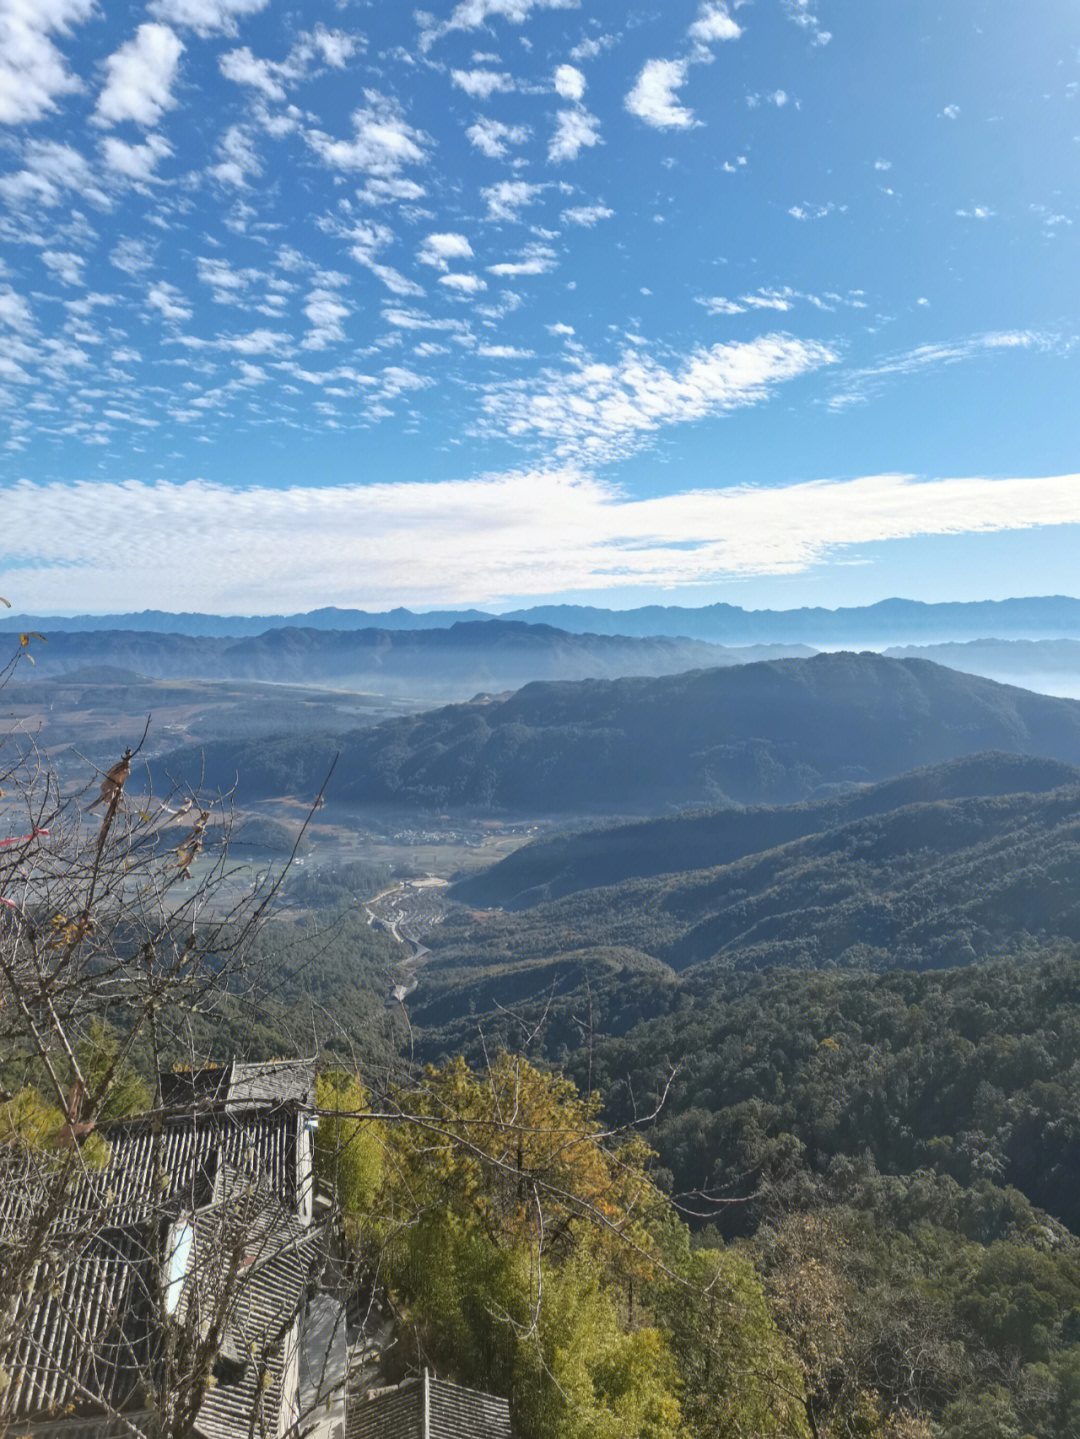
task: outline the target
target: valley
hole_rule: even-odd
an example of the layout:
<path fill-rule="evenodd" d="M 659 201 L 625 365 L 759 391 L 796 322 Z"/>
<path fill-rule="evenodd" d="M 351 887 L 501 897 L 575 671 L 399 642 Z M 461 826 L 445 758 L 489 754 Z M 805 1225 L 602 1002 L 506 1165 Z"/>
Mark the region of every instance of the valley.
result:
<path fill-rule="evenodd" d="M 1080 1063 L 1080 704 L 924 659 L 922 651 L 796 654 L 610 678 L 603 669 L 627 651 L 578 650 L 599 674 L 543 679 L 561 642 L 544 633 L 519 653 L 523 683 L 442 705 L 446 672 L 377 687 L 344 675 L 339 684 L 142 674 L 112 665 L 22 667 L 4 692 L 5 732 L 20 748 L 34 742 L 77 802 L 151 720 L 123 795 L 129 816 L 210 801 L 211 819 L 188 869 L 202 927 L 221 927 L 276 875 L 282 880 L 245 971 L 206 1012 L 177 1014 L 171 1053 L 182 1064 L 185 1044 L 268 1059 L 312 1049 L 351 1073 L 431 1075 L 426 1065 L 484 1066 L 503 1053 L 574 1083 L 606 1125 L 629 1126 L 648 1147 L 652 1175 L 699 1243 L 750 1256 L 767 1279 L 773 1234 L 824 1224 L 817 1260 L 890 1305 L 913 1285 L 932 1291 L 942 1333 L 962 1333 L 1001 1374 L 1066 1360 L 1073 1308 L 1080 1310 L 1080 1216 L 1072 1180 L 1080 1150 L 1074 1119 Z M 993 1316 L 1021 1282 L 1039 1294 L 1049 1338 L 1020 1349 Z M 162 819 L 156 843 L 172 878 L 191 818 Z M 9 832 L 19 816 L 11 794 L 0 800 L 0 829 Z M 1027 1390 L 1010 1378 L 998 1387 L 1022 1410 Z M 1000 1279 L 1003 1247 L 1027 1279 Z M 907 1343 L 904 1318 L 891 1318 L 894 1349 Z M 926 1383 L 944 1383 L 936 1359 L 925 1358 Z"/>

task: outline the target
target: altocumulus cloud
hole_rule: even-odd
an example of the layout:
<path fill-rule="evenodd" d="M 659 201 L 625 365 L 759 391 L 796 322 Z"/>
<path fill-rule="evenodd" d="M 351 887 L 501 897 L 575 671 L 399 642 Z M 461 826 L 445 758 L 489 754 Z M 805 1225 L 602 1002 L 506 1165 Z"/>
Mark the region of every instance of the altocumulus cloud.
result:
<path fill-rule="evenodd" d="M 780 334 L 770 334 L 745 343 L 729 343 L 700 348 L 666 365 L 643 349 L 626 349 L 616 364 L 578 360 L 562 370 L 547 369 L 536 378 L 493 385 L 483 398 L 484 430 L 521 439 L 540 438 L 552 444 L 557 457 L 583 456 L 590 460 L 619 458 L 635 451 L 661 426 L 707 418 L 765 400 L 776 385 L 836 362 L 838 356 L 826 346 Z"/>
<path fill-rule="evenodd" d="M 122 608 L 168 605 L 174 597 L 174 557 L 184 556 L 186 602 L 192 609 L 258 612 L 308 608 L 314 603 L 365 604 L 485 602 L 641 584 L 687 585 L 738 575 L 796 573 L 849 546 L 918 537 L 1080 523 L 1080 477 L 919 479 L 899 474 L 761 488 L 700 489 L 640 500 L 588 474 L 567 468 L 425 484 L 236 489 L 195 481 L 184 484 L 19 482 L 0 491 L 5 523 L 0 555 L 9 592 L 25 609 Z M 117 565 L 113 538 L 120 531 L 141 536 Z"/>

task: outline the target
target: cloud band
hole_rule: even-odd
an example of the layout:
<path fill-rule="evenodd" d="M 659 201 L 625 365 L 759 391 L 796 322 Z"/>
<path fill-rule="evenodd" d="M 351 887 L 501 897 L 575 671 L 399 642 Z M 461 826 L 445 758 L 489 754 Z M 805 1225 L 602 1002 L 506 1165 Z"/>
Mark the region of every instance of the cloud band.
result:
<path fill-rule="evenodd" d="M 5 525 L 0 560 L 5 592 L 19 609 L 49 611 L 160 608 L 281 613 L 322 604 L 360 605 L 477 603 L 633 586 L 693 585 L 735 576 L 795 574 L 848 547 L 909 538 L 1080 524 L 1080 477 L 919 479 L 899 474 L 778 486 L 704 489 L 639 500 L 589 475 L 565 469 L 426 484 L 234 489 L 205 482 L 35 484 L 25 480 L 0 490 Z"/>

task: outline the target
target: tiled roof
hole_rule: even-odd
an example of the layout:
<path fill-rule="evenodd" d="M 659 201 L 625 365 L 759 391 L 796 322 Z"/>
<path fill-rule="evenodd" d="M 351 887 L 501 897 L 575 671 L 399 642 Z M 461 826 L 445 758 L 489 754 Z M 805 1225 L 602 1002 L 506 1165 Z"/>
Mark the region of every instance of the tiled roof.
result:
<path fill-rule="evenodd" d="M 423 1397 L 419 1381 L 411 1381 L 406 1384 L 371 1397 L 351 1397 L 348 1411 L 347 1439 L 425 1439 Z"/>
<path fill-rule="evenodd" d="M 511 1439 L 508 1401 L 432 1378 L 430 1383 L 428 1439 Z"/>
<path fill-rule="evenodd" d="M 308 1238 L 282 1248 L 245 1279 L 241 1299 L 222 1350 L 237 1362 L 221 1364 L 216 1383 L 208 1392 L 198 1413 L 197 1428 L 206 1439 L 247 1439 L 251 1435 L 277 1435 L 279 1410 L 291 1331 L 301 1311 L 302 1301 L 315 1257 L 315 1240 Z"/>
<path fill-rule="evenodd" d="M 511 1439 L 508 1401 L 426 1375 L 368 1397 L 358 1396 L 351 1399 L 348 1418 L 347 1439 Z"/>
<path fill-rule="evenodd" d="M 228 1103 L 236 1106 L 293 1102 L 313 1109 L 315 1100 L 315 1060 L 289 1060 L 265 1063 L 234 1061 L 228 1092 Z"/>
<path fill-rule="evenodd" d="M 269 1430 L 275 1437 L 284 1355 L 277 1337 L 287 1316 L 295 1314 L 314 1256 L 314 1241 L 297 1219 L 297 1155 L 302 1113 L 295 1105 L 244 1113 L 231 1104 L 162 1121 L 153 1117 L 101 1127 L 111 1152 L 102 1170 L 80 1171 L 51 1227 L 48 1258 L 38 1265 L 15 1313 L 14 1341 L 0 1358 L 9 1380 L 0 1395 L 0 1417 L 23 1419 L 84 1409 L 96 1395 L 118 1408 L 140 1403 L 139 1383 L 160 1356 L 163 1243 L 170 1222 L 186 1212 L 199 1211 L 195 1247 L 210 1215 L 223 1213 L 242 1192 L 258 1201 L 248 1205 L 242 1301 L 225 1349 L 256 1359 L 220 1378 L 204 1404 L 207 1439 L 246 1439 L 255 1403 L 275 1416 Z M 33 1211 L 33 1171 L 26 1170 L 19 1181 L 0 1184 L 0 1237 L 16 1245 Z"/>
<path fill-rule="evenodd" d="M 162 1107 L 167 1110 L 186 1106 L 222 1103 L 241 1108 L 269 1106 L 291 1102 L 311 1108 L 314 1104 L 315 1061 L 311 1059 L 290 1059 L 281 1061 L 251 1062 L 236 1060 L 229 1064 L 174 1072 L 162 1072 L 159 1076 L 159 1090 Z"/>

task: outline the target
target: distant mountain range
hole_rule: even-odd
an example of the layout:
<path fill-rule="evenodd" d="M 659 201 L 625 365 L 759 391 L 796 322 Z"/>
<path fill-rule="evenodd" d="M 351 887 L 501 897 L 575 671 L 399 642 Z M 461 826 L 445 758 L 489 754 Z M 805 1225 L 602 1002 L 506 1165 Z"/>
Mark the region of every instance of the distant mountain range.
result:
<path fill-rule="evenodd" d="M 572 634 L 544 625 L 469 621 L 443 628 L 392 631 L 383 629 L 331 630 L 284 628 L 237 639 L 129 630 L 49 632 L 46 644 L 34 643 L 36 674 L 64 674 L 91 666 L 126 670 L 152 678 L 257 681 L 330 686 L 416 697 L 431 702 L 469 699 L 479 691 L 512 691 L 533 680 L 612 678 L 628 675 L 662 675 L 707 666 L 732 665 L 756 659 L 813 653 L 804 646 L 761 646 L 735 650 L 692 639 Z"/>
<path fill-rule="evenodd" d="M 0 631 L 37 629 L 47 633 L 112 630 L 147 631 L 203 637 L 244 637 L 280 629 L 405 631 L 449 627 L 458 623 L 499 621 L 549 625 L 572 633 L 637 636 L 683 636 L 726 645 L 797 644 L 828 648 L 857 648 L 986 638 L 1080 638 L 1080 598 L 1052 596 L 958 603 L 929 604 L 905 599 L 890 599 L 868 606 L 834 609 L 748 610 L 724 602 L 700 607 L 652 606 L 621 610 L 575 605 L 537 606 L 495 616 L 479 609 L 417 613 L 401 608 L 381 613 L 331 608 L 290 616 L 232 616 L 146 611 L 137 614 L 61 617 L 8 615 L 0 618 Z"/>
<path fill-rule="evenodd" d="M 1080 765 L 1080 702 L 1041 696 L 917 660 L 840 652 L 653 678 L 532 683 L 507 698 L 450 706 L 323 742 L 287 737 L 252 745 L 221 742 L 192 755 L 173 755 L 169 772 L 194 781 L 204 768 L 206 783 L 228 789 L 240 774 L 239 800 L 317 793 L 334 752 L 341 752 L 329 798 L 359 804 L 527 813 L 644 815 L 687 805 L 784 804 L 822 796 L 829 788 L 881 780 L 919 766 L 988 750 L 1034 755 Z"/>
<path fill-rule="evenodd" d="M 983 639 L 919 646 L 892 647 L 886 650 L 887 654 L 898 658 L 919 656 L 967 673 L 973 673 L 1042 692 L 1080 698 L 1080 640 L 1064 638 L 1043 640 L 987 638 Z"/>

